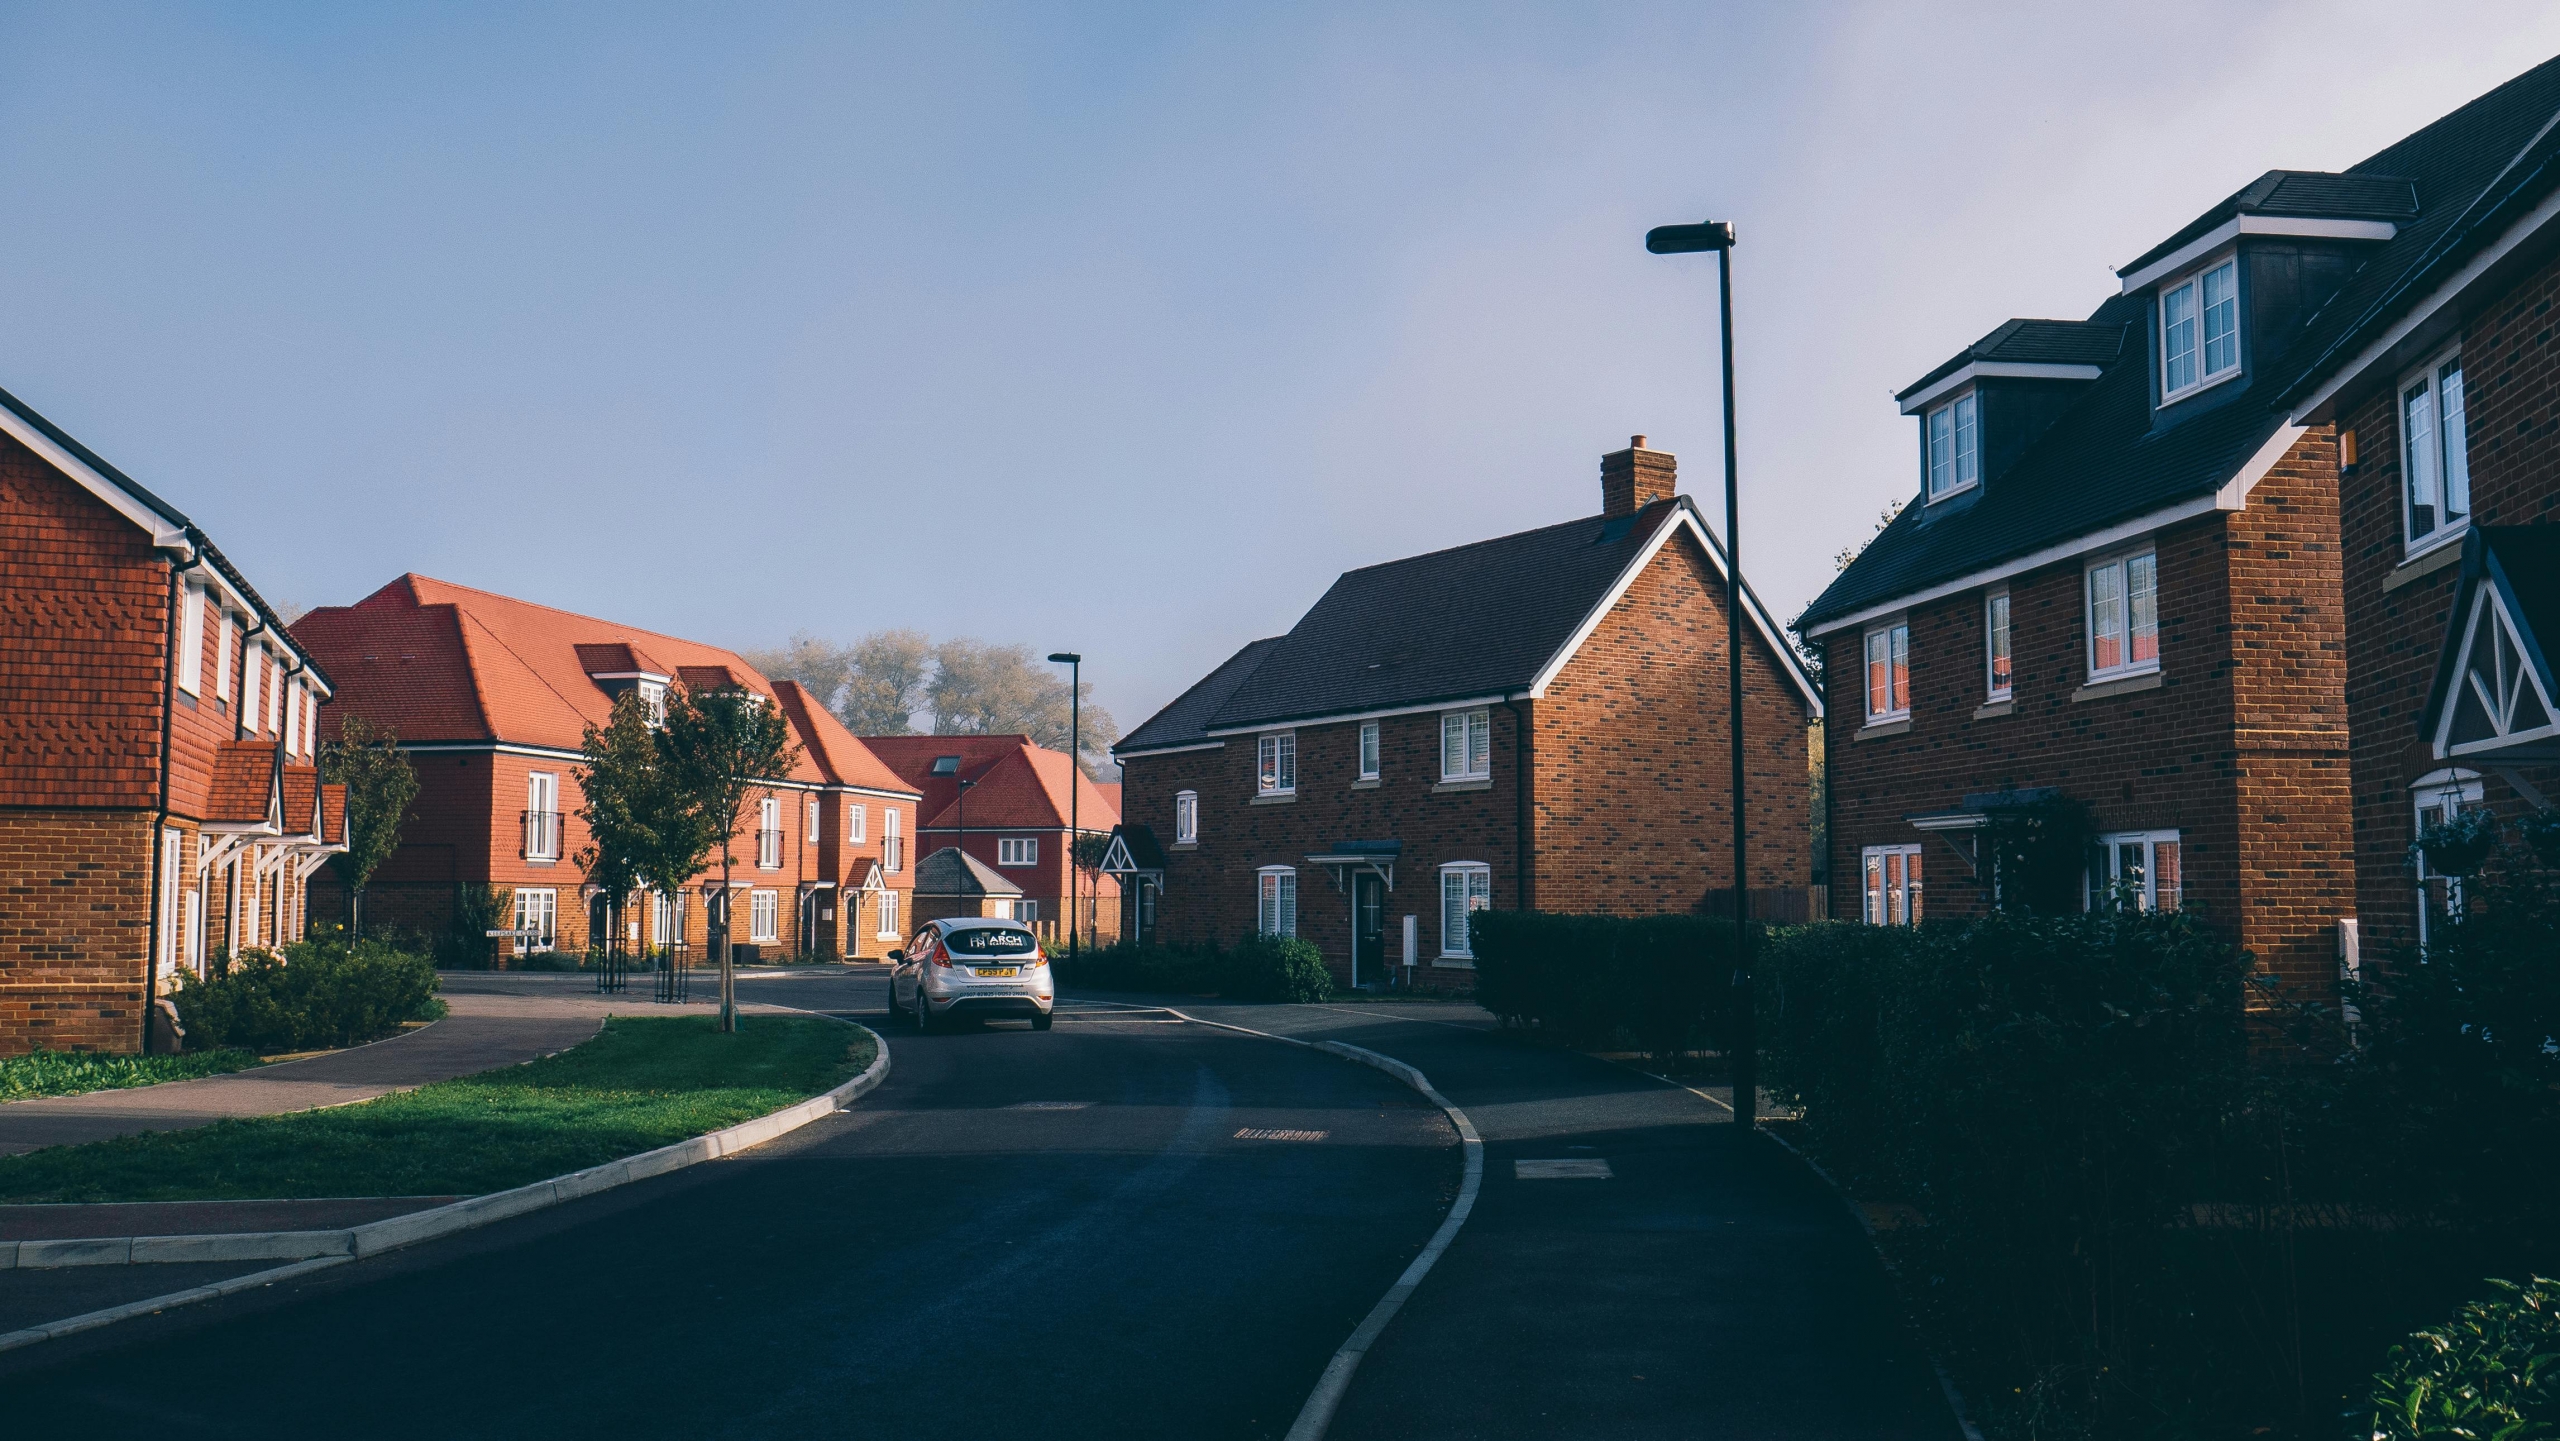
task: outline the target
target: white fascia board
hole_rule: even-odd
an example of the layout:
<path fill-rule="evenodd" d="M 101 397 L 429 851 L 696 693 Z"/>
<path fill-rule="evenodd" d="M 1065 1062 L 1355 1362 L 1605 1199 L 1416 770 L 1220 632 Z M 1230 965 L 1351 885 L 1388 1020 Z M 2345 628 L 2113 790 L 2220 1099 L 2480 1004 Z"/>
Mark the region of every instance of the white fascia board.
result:
<path fill-rule="evenodd" d="M 2397 236 L 2397 225 L 2386 221 L 2255 215 L 2237 216 L 2167 255 L 2134 271 L 2120 271 L 2121 293 L 2132 293 L 2172 274 L 2243 235 L 2284 236 L 2385 242 Z"/>
<path fill-rule="evenodd" d="M 842 783 L 830 783 L 820 789 L 839 791 L 849 795 L 863 796 L 887 800 L 921 801 L 921 791 L 896 790 Z"/>
<path fill-rule="evenodd" d="M 1685 528 L 1697 538 L 1713 567 L 1730 580 L 1731 573 L 1723 550 L 1707 530 L 1692 505 L 1683 497 L 1672 522 L 1662 526 L 1558 651 L 1537 674 L 1526 694 L 1531 699 L 1543 698 L 1549 686 L 1675 533 Z M 1770 646 L 1818 718 L 1824 714 L 1824 704 L 1783 633 L 1753 593 L 1744 590 L 1745 607 L 1765 642 Z"/>
<path fill-rule="evenodd" d="M 152 536 L 153 543 L 157 548 L 193 550 L 182 528 L 82 461 L 5 406 L 0 406 L 0 432 L 5 432 Z"/>
<path fill-rule="evenodd" d="M 1901 414 L 1915 414 L 1941 398 L 1981 378 L 2005 378 L 2085 381 L 2098 379 L 2104 373 L 2100 366 L 2073 364 L 1975 361 L 1899 401 Z"/>
<path fill-rule="evenodd" d="M 2560 189 L 2556 191 L 2421 301 L 2408 314 L 2360 352 L 2354 360 L 2336 370 L 2292 415 L 2295 422 L 2304 422 L 2321 412 L 2338 394 L 2392 354 L 2395 349 L 2518 247 L 2531 239 L 2560 212 Z"/>
<path fill-rule="evenodd" d="M 1208 741 L 1158 747 L 1147 747 L 1125 750 L 1116 746 L 1112 748 L 1112 755 L 1117 759 L 1155 756 L 1224 748 L 1225 741 Z"/>
<path fill-rule="evenodd" d="M 1510 695 L 1496 694 L 1354 712 L 1321 715 L 1257 725 L 1220 728 L 1204 732 L 1211 735 L 1248 735 L 1277 734 L 1303 728 L 1406 715 L 1462 710 L 1531 697 L 1534 692 L 1522 692 Z"/>
<path fill-rule="evenodd" d="M 644 671 L 588 673 L 591 680 L 633 680 L 650 681 L 664 684 L 671 683 L 672 677 Z"/>
<path fill-rule="evenodd" d="M 2152 512 L 2101 530 L 2086 533 L 2045 548 L 1825 622 L 1807 631 L 1810 640 L 1864 625 L 1875 620 L 2079 556 L 2115 547 L 2176 523 L 2212 512 L 2241 510 L 2256 485 L 2308 427 L 2281 424 L 2265 443 L 2214 494 Z"/>

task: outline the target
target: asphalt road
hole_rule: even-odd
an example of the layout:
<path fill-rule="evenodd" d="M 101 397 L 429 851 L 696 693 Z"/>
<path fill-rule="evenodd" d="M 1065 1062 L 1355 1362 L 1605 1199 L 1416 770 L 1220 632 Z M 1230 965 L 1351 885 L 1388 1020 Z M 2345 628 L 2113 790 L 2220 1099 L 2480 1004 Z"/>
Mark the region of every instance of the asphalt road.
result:
<path fill-rule="evenodd" d="M 1386 1076 L 1331 1057 L 1217 1030 L 1127 1017 L 1064 1021 L 1045 1035 L 1014 1026 L 926 1037 L 891 1028 L 892 1075 L 857 1107 L 749 1154 L 383 1258 L 0 1357 L 0 1403 L 13 1433 L 151 1437 L 464 1436 L 1264 1437 L 1284 1434 L 1326 1361 L 1438 1225 L 1460 1178 L 1459 1148 L 1444 1115 Z M 879 977 L 750 981 L 751 999 L 878 1015 Z M 1321 1139 L 1245 1139 L 1238 1130 L 1322 1132 Z"/>

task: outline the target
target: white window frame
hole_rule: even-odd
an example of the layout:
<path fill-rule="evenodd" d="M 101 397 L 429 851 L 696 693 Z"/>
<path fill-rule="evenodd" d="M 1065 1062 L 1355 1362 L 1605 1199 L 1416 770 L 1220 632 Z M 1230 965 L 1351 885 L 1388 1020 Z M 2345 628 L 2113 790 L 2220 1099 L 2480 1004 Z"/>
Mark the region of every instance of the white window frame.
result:
<path fill-rule="evenodd" d="M 1357 735 L 1357 778 L 1361 780 L 1377 780 L 1381 773 L 1381 723 L 1373 720 L 1361 723 Z"/>
<path fill-rule="evenodd" d="M 301 724 L 300 715 L 304 699 L 304 687 L 298 679 L 285 689 L 285 700 L 283 724 L 283 738 L 286 754 L 290 757 L 297 757 L 301 754 L 300 747 Z"/>
<path fill-rule="evenodd" d="M 1018 868 L 1036 866 L 1038 862 L 1038 837 L 999 837 L 997 843 L 998 858 L 997 863 L 1000 867 Z"/>
<path fill-rule="evenodd" d="M 1985 599 L 1986 693 L 1990 701 L 2008 700 L 2014 695 L 2015 666 L 2013 620 L 2010 590 L 2004 586 L 1991 590 Z"/>
<path fill-rule="evenodd" d="M 216 617 L 217 631 L 217 662 L 215 676 L 215 692 L 217 699 L 228 702 L 232 699 L 233 689 L 231 676 L 235 652 L 234 633 L 237 628 L 228 610 L 219 610 Z"/>
<path fill-rule="evenodd" d="M 283 663 L 281 655 L 271 655 L 268 682 L 266 729 L 267 733 L 281 736 L 283 728 L 285 693 L 286 688 Z"/>
<path fill-rule="evenodd" d="M 683 894 L 651 891 L 650 943 L 657 946 L 672 946 L 682 943 L 684 899 Z"/>
<path fill-rule="evenodd" d="M 1268 866 L 1257 870 L 1257 932 L 1262 935 L 1289 937 L 1296 935 L 1297 909 L 1297 873 L 1293 866 Z"/>
<path fill-rule="evenodd" d="M 1441 943 L 1440 959 L 1472 961 L 1471 917 L 1474 913 L 1491 909 L 1491 868 L 1489 863 L 1469 861 L 1446 862 L 1438 868 L 1439 882 Z"/>
<path fill-rule="evenodd" d="M 302 710 L 302 753 L 317 758 L 316 720 L 320 703 L 317 697 L 306 692 L 303 697 Z"/>
<path fill-rule="evenodd" d="M 190 583 L 181 587 L 181 610 L 177 637 L 176 682 L 180 690 L 191 696 L 200 696 L 202 692 L 203 651 L 205 643 L 204 620 L 209 595 Z"/>
<path fill-rule="evenodd" d="M 1490 707 L 1477 707 L 1464 710 L 1443 712 L 1440 718 L 1440 780 L 1445 783 L 1491 779 L 1490 730 Z"/>
<path fill-rule="evenodd" d="M 1010 901 L 1007 908 L 1010 913 L 1006 918 L 1024 925 L 1037 925 L 1039 917 L 1039 902 L 1035 899 L 1024 897 L 1017 897 Z"/>
<path fill-rule="evenodd" d="M 2411 786 L 2413 810 L 2413 839 L 2431 823 L 2486 803 L 2480 773 L 2465 768 L 2447 767 L 2429 773 Z M 2463 898 L 2462 877 L 2432 877 L 2426 870 L 2424 855 L 2411 847 L 2416 889 L 2418 941 L 2422 947 L 2428 943 L 2431 919 L 2438 912 L 2438 901 L 2447 915 L 2461 907 Z M 2443 885 L 2441 898 L 2429 896 L 2430 883 Z"/>
<path fill-rule="evenodd" d="M 1296 788 L 1296 739 L 1294 730 L 1262 734 L 1257 741 L 1256 793 L 1261 796 L 1294 795 Z"/>
<path fill-rule="evenodd" d="M 757 865 L 759 869 L 777 870 L 782 867 L 782 833 L 779 797 L 768 796 L 761 799 L 759 806 L 759 822 L 757 834 Z"/>
<path fill-rule="evenodd" d="M 750 890 L 750 910 L 749 941 L 753 943 L 779 943 L 779 892 L 770 888 Z"/>
<path fill-rule="evenodd" d="M 2460 345 L 2454 345 L 2404 375 L 2393 391 L 2401 467 L 2400 500 L 2403 521 L 2404 557 L 2414 557 L 2458 540 L 2472 525 L 2468 459 L 2467 388 Z M 2424 535 L 2416 533 L 2416 495 L 2423 467 L 2437 517 Z M 2444 378 L 2447 370 L 2454 372 L 2454 410 L 2461 433 L 2459 446 L 2448 448 Z M 2428 413 L 2428 429 L 2423 450 L 2413 434 L 2410 419 L 2412 395 L 2423 391 Z M 2461 511 L 2454 514 L 2457 492 Z"/>
<path fill-rule="evenodd" d="M 900 893 L 892 889 L 883 889 L 878 894 L 876 909 L 878 916 L 875 931 L 876 939 L 897 940 L 900 934 Z"/>
<path fill-rule="evenodd" d="M 649 725 L 653 727 L 663 726 L 666 719 L 666 688 L 663 683 L 644 680 L 637 684 L 637 694 Z"/>
<path fill-rule="evenodd" d="M 2170 404 L 2237 377 L 2241 372 L 2241 331 L 2236 254 L 2226 254 L 2159 288 L 2155 331 L 2160 357 L 2158 375 L 2162 405 Z M 2190 357 L 2197 373 L 2193 380 L 2183 385 L 2172 385 L 2171 313 L 2174 298 L 2184 294 L 2193 308 L 2187 320 L 2194 328 Z M 2226 304 L 2230 307 L 2230 359 L 2220 370 L 2208 369 L 2212 311 Z M 2224 301 L 2208 308 L 2204 294 L 2211 279 L 2226 271 L 2230 273 L 2230 293 Z"/>
<path fill-rule="evenodd" d="M 803 795 L 807 823 L 806 842 L 811 845 L 820 843 L 823 808 L 822 797 L 816 794 Z"/>
<path fill-rule="evenodd" d="M 161 832 L 160 889 L 158 900 L 159 935 L 155 960 L 157 973 L 166 977 L 174 969 L 180 948 L 177 930 L 180 903 L 178 899 L 180 882 L 183 873 L 184 831 L 174 827 L 164 827 Z"/>
<path fill-rule="evenodd" d="M 2169 846 L 2175 887 L 2166 910 L 2182 910 L 2183 884 L 2183 849 L 2177 828 L 2104 833 L 2095 839 L 2098 850 L 2084 878 L 2084 909 L 2094 910 L 2111 897 L 2119 885 L 2125 884 L 2122 868 L 2124 848 L 2141 847 L 2139 891 L 2135 895 L 2137 909 L 2146 912 L 2160 910 L 2160 846 Z"/>
<path fill-rule="evenodd" d="M 2159 571 L 2156 547 L 2147 543 L 2093 560 L 2084 566 L 2083 599 L 2086 674 L 2092 683 L 2153 673 L 2160 669 Z M 2099 660 L 2100 624 L 2098 588 L 2101 575 L 2113 573 L 2118 589 L 2113 599 L 2120 628 L 2111 634 L 2122 646 L 2120 663 L 2102 667 Z M 2138 562 L 2149 561 L 2152 656 L 2136 660 L 2136 598 L 2132 584 Z"/>
<path fill-rule="evenodd" d="M 1981 483 L 1981 436 L 1979 392 L 1969 388 L 1945 403 L 1927 411 L 1923 418 L 1925 491 L 1930 503 L 1976 488 Z M 1945 445 L 1943 455 L 1940 446 L 1942 417 Z"/>
<path fill-rule="evenodd" d="M 859 845 L 867 843 L 867 807 L 860 803 L 849 804 L 846 837 L 848 844 Z"/>
<path fill-rule="evenodd" d="M 514 892 L 514 953 L 520 955 L 530 951 L 547 952 L 556 946 L 558 909 L 556 888 L 517 888 Z M 529 929 L 535 931 L 535 939 L 528 945 L 523 934 Z"/>
<path fill-rule="evenodd" d="M 251 638 L 244 645 L 243 684 L 240 717 L 244 729 L 253 735 L 262 729 L 260 685 L 264 666 L 264 647 L 261 641 Z"/>
<path fill-rule="evenodd" d="M 1897 617 L 1867 628 L 1863 638 L 1861 678 L 1868 726 L 1909 718 L 1910 712 L 1909 624 L 1906 617 Z M 1884 709 L 1877 709 L 1877 665 L 1885 666 Z"/>
<path fill-rule="evenodd" d="M 1174 836 L 1176 844 L 1190 845 L 1198 842 L 1198 799 L 1196 791 L 1185 790 L 1176 793 L 1174 800 Z"/>
<path fill-rule="evenodd" d="M 557 773 L 530 771 L 527 776 L 525 858 L 530 861 L 557 861 L 562 857 L 564 825 L 559 810 L 560 778 Z M 533 817 L 536 812 L 549 818 L 538 822 Z M 537 836 L 548 838 L 538 844 Z"/>
<path fill-rule="evenodd" d="M 1921 843 L 1862 847 L 1860 867 L 1861 921 L 1871 925 L 1917 925 L 1925 913 L 1925 878 Z"/>
<path fill-rule="evenodd" d="M 903 868 L 902 812 L 895 806 L 883 806 L 882 866 L 885 873 L 899 873 Z"/>

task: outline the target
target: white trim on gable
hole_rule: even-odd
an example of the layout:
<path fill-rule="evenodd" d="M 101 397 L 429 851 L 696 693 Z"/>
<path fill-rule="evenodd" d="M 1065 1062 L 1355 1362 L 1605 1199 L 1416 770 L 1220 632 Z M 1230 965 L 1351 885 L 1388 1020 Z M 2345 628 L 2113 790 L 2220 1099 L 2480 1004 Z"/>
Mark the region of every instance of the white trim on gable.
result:
<path fill-rule="evenodd" d="M 1901 414 L 1917 414 L 1935 402 L 1979 378 L 2046 379 L 2084 381 L 2098 379 L 2104 371 L 2097 365 L 1974 361 L 1931 384 L 1925 389 L 1897 399 Z"/>
<path fill-rule="evenodd" d="M 1723 549 L 1707 529 L 1688 497 L 1680 496 L 1672 523 L 1664 524 L 1547 664 L 1540 670 L 1525 693 L 1531 699 L 1542 698 L 1553 681 L 1649 565 L 1674 533 L 1685 528 L 1696 537 L 1719 575 L 1731 576 Z M 1794 650 L 1746 582 L 1742 589 L 1745 606 L 1762 638 L 1781 659 L 1784 669 L 1797 684 L 1817 719 L 1824 715 L 1824 704 Z M 1451 710 L 1461 704 L 1453 702 L 1430 708 Z"/>
<path fill-rule="evenodd" d="M 5 405 L 0 405 L 0 428 L 41 458 L 152 536 L 154 546 L 172 550 L 194 550 L 183 528 L 84 462 Z"/>
<path fill-rule="evenodd" d="M 2215 250 L 2246 234 L 2373 241 L 2389 241 L 2397 235 L 2397 225 L 2387 221 L 2313 218 L 2264 215 L 2240 215 L 2137 270 L 2119 272 L 2122 293 L 2129 294 L 2176 273 Z"/>
<path fill-rule="evenodd" d="M 1827 620 L 1805 632 L 1808 640 L 1863 626 L 1869 621 L 2094 552 L 2115 547 L 2176 523 L 2210 513 L 2243 509 L 2254 487 L 2307 430 L 2306 425 L 2280 424 L 2268 440 L 2215 494 L 2167 507 L 1919 590 L 1898 595 L 1861 610 Z"/>

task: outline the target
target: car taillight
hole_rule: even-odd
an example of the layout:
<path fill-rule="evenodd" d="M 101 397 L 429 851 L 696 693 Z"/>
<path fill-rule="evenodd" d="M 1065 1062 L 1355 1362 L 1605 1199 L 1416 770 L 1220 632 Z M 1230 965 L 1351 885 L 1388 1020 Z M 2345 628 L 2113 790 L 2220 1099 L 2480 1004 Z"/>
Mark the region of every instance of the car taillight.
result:
<path fill-rule="evenodd" d="M 931 953 L 932 963 L 941 968 L 951 968 L 953 964 L 947 951 L 939 948 Z"/>

